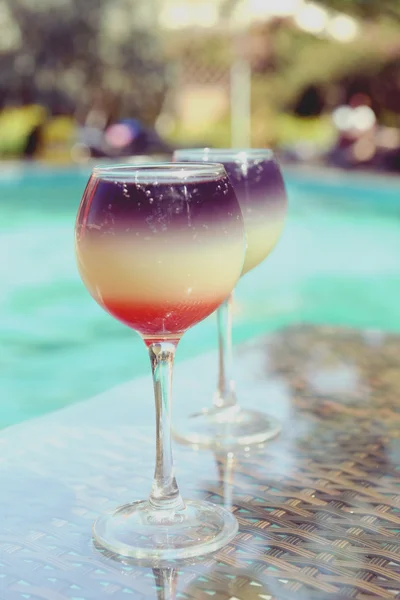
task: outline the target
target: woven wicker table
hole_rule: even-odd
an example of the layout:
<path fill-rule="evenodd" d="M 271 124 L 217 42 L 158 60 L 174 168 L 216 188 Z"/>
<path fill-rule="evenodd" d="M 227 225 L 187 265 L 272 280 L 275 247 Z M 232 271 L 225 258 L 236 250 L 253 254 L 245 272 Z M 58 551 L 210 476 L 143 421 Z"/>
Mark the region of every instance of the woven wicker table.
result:
<path fill-rule="evenodd" d="M 148 495 L 154 461 L 154 431 L 150 403 L 151 385 L 148 379 L 139 380 L 99 397 L 37 420 L 4 430 L 0 435 L 0 600 L 80 600 L 127 599 L 235 600 L 375 598 L 400 598 L 400 337 L 381 333 L 298 326 L 239 347 L 238 369 L 252 379 L 242 382 L 241 396 L 284 420 L 282 436 L 261 447 L 245 449 L 239 454 L 221 455 L 176 446 L 176 470 L 183 495 L 204 498 L 231 506 L 241 525 L 235 541 L 213 556 L 183 564 L 172 564 L 154 568 L 117 562 L 93 548 L 90 532 L 93 519 L 104 509 Z M 187 390 L 198 408 L 208 403 L 200 384 L 191 380 L 192 362 L 178 364 L 175 415 L 187 405 Z M 202 358 L 212 391 L 215 355 Z"/>

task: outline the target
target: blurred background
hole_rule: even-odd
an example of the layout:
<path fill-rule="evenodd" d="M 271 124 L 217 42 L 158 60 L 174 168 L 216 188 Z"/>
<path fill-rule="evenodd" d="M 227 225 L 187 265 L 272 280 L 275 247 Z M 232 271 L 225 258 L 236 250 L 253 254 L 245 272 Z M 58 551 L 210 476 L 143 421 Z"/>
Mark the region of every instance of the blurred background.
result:
<path fill-rule="evenodd" d="M 271 146 L 279 148 L 288 160 L 310 160 L 348 168 L 365 167 L 389 171 L 399 171 L 400 43 L 399 39 L 400 7 L 398 0 L 321 0 L 317 2 L 298 0 L 52 0 L 0 0 L 0 69 L 0 155 L 8 159 L 24 157 L 54 162 L 83 162 L 90 157 L 111 157 L 153 152 L 163 153 L 178 145 Z"/>
<path fill-rule="evenodd" d="M 237 292 L 235 342 L 295 322 L 329 323 L 376 330 L 400 331 L 398 301 L 400 290 L 400 133 L 400 4 L 399 0 L 45 0 L 0 0 L 0 381 L 0 428 L 78 401 L 147 370 L 147 357 L 139 339 L 96 307 L 79 280 L 73 256 L 73 230 L 75 214 L 92 164 L 104 160 L 138 161 L 169 155 L 174 148 L 197 146 L 274 147 L 282 162 L 289 194 L 289 217 L 283 239 L 269 259 L 241 282 Z M 216 337 L 213 317 L 187 334 L 179 353 L 181 357 L 215 347 Z"/>

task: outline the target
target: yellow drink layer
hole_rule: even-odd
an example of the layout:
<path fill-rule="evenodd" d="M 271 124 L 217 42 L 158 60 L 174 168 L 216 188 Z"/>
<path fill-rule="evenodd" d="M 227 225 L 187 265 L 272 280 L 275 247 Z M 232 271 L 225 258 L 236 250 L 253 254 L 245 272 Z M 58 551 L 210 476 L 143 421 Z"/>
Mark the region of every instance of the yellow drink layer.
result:
<path fill-rule="evenodd" d="M 85 284 L 95 298 L 101 303 L 103 298 L 142 303 L 182 302 L 187 300 L 191 302 L 208 301 L 217 298 L 224 298 L 239 278 L 243 261 L 244 246 L 243 237 L 232 235 L 220 236 L 216 230 L 213 236 L 207 235 L 208 240 L 190 239 L 184 235 L 178 237 L 171 235 L 171 240 L 155 238 L 142 239 L 120 234 L 114 236 L 98 238 L 85 237 L 77 246 L 78 267 Z"/>

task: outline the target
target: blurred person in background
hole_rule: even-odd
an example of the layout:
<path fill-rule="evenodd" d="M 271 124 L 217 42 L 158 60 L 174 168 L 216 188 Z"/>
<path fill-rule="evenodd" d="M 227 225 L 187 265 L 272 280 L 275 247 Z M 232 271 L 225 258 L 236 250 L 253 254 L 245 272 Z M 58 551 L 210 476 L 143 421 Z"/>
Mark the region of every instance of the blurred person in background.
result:
<path fill-rule="evenodd" d="M 371 99 L 365 94 L 358 93 L 351 97 L 348 104 L 337 107 L 332 114 L 332 120 L 337 132 L 337 140 L 334 146 L 327 156 L 328 163 L 341 168 L 370 167 L 375 166 L 377 157 L 376 133 L 377 127 L 377 121 L 376 116 L 371 106 Z"/>
<path fill-rule="evenodd" d="M 92 114 L 80 131 L 79 139 L 81 144 L 87 147 L 90 157 L 107 157 L 114 158 L 134 155 L 151 154 L 172 154 L 173 148 L 161 138 L 154 128 L 146 127 L 142 122 L 137 119 L 123 119 L 107 124 L 107 120 L 100 113 Z"/>
<path fill-rule="evenodd" d="M 22 156 L 28 159 L 32 159 L 39 151 L 41 145 L 42 133 L 42 129 L 47 119 L 47 109 L 32 99 L 32 95 L 23 92 L 20 94 L 14 94 L 5 99 L 0 115 L 0 154 L 9 158 L 17 158 Z"/>
<path fill-rule="evenodd" d="M 317 161 L 321 159 L 329 148 L 335 143 L 335 131 L 326 109 L 326 102 L 322 89 L 316 85 L 309 85 L 296 97 L 291 110 L 279 116 L 280 136 L 280 141 L 283 152 L 283 157 L 291 161 Z"/>
<path fill-rule="evenodd" d="M 53 107 L 41 129 L 41 137 L 39 151 L 36 157 L 42 160 L 55 163 L 63 163 L 70 162 L 71 158 L 71 149 L 77 140 L 78 132 L 78 128 L 75 116 L 75 107 L 66 99 L 65 101 L 59 100 L 54 102 Z"/>
<path fill-rule="evenodd" d="M 108 127 L 105 133 L 105 143 L 110 152 L 116 152 L 120 155 L 163 154 L 170 154 L 173 150 L 171 146 L 163 140 L 153 127 L 147 127 L 137 119 L 131 118 L 127 119 L 123 119 Z"/>

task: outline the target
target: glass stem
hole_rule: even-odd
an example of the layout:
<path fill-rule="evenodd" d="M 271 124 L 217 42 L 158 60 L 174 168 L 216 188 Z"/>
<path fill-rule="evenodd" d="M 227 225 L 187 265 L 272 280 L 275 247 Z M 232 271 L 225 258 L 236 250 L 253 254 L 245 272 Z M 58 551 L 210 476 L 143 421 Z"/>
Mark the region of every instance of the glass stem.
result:
<path fill-rule="evenodd" d="M 156 415 L 156 463 L 153 483 L 149 501 L 153 508 L 163 510 L 179 510 L 185 507 L 181 497 L 175 477 L 172 453 L 171 438 L 171 415 L 172 393 L 172 380 L 173 366 L 177 342 L 148 343 L 148 347 L 152 369 Z"/>
<path fill-rule="evenodd" d="M 173 568 L 152 568 L 157 588 L 157 600 L 176 600 L 177 575 L 177 569 Z"/>
<path fill-rule="evenodd" d="M 219 364 L 218 387 L 214 397 L 214 406 L 218 408 L 228 408 L 236 405 L 237 401 L 235 391 L 235 384 L 232 375 L 232 319 L 233 293 L 231 293 L 221 306 L 217 309 L 217 320 L 219 353 Z"/>

